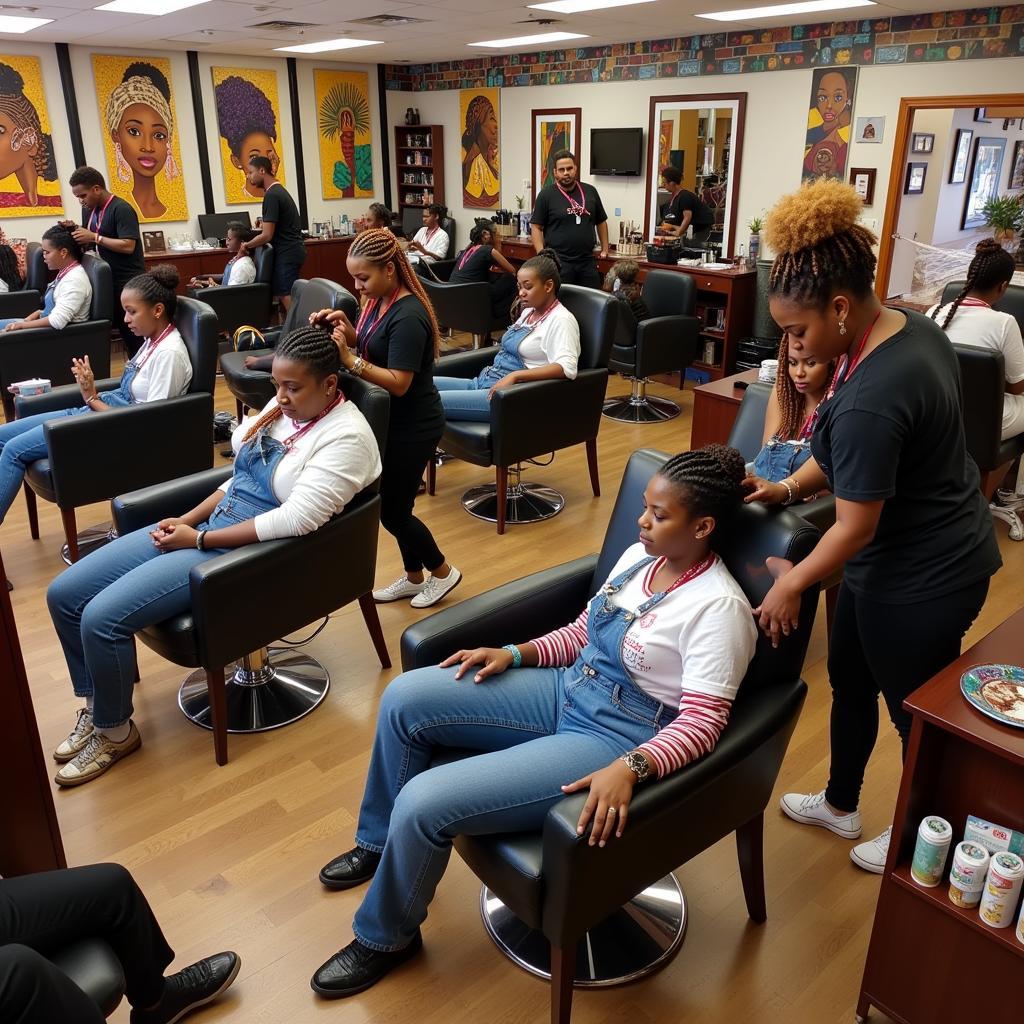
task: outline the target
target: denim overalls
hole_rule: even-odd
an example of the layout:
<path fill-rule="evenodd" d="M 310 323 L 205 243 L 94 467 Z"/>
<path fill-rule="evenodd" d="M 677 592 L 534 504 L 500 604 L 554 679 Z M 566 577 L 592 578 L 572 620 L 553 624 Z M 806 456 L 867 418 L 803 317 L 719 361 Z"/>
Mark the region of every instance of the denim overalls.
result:
<path fill-rule="evenodd" d="M 519 353 L 519 347 L 532 331 L 534 327 L 524 324 L 509 326 L 501 340 L 499 351 L 494 362 L 475 378 L 476 388 L 490 388 L 499 380 L 510 373 L 527 368 Z"/>
<path fill-rule="evenodd" d="M 807 460 L 811 454 L 810 441 L 783 441 L 775 434 L 760 450 L 753 463 L 753 474 L 771 482 L 778 482 L 794 474 Z"/>
<path fill-rule="evenodd" d="M 48 284 L 44 297 L 43 306 L 40 315 L 41 318 L 48 317 L 55 307 L 55 301 L 56 281 L 53 281 Z M 11 323 L 19 322 L 25 318 L 22 317 L 12 317 L 0 319 L 0 329 L 2 329 Z"/>

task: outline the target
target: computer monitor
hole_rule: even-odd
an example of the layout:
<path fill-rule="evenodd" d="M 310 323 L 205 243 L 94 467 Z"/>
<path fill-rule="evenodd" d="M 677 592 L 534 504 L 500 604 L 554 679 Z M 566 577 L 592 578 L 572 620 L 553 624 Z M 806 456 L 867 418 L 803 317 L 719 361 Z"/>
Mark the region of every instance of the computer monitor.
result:
<path fill-rule="evenodd" d="M 251 219 L 248 209 L 230 213 L 200 214 L 198 218 L 200 235 L 202 239 L 217 237 L 223 244 L 227 234 L 227 225 L 232 222 L 241 222 L 251 229 Z"/>

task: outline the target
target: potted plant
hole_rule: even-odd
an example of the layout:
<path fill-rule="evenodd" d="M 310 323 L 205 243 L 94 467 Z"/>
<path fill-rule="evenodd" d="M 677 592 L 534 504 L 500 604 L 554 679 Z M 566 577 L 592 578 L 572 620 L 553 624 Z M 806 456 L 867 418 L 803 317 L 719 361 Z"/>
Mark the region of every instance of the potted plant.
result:
<path fill-rule="evenodd" d="M 1018 197 L 1004 196 L 997 196 L 987 201 L 982 210 L 986 225 L 992 227 L 995 239 L 1002 244 L 1012 242 L 1017 231 L 1024 227 L 1024 206 Z"/>
<path fill-rule="evenodd" d="M 760 245 L 760 235 L 763 225 L 763 218 L 759 216 L 754 216 L 748 223 L 748 228 L 750 235 L 748 253 L 749 259 L 751 263 L 755 263 L 759 255 Z"/>

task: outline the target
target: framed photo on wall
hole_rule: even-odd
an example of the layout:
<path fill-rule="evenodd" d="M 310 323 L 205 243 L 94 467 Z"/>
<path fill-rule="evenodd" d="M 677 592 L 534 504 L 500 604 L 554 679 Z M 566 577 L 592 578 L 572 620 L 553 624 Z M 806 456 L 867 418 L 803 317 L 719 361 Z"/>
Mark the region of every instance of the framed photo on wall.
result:
<path fill-rule="evenodd" d="M 960 184 L 966 181 L 972 141 L 974 134 L 973 130 L 962 129 L 957 131 L 956 140 L 950 169 L 949 184 Z"/>
<path fill-rule="evenodd" d="M 535 109 L 531 111 L 532 129 L 532 198 L 534 202 L 541 188 L 553 183 L 554 154 L 563 149 L 571 151 L 578 163 L 580 159 L 579 148 L 581 137 L 581 107 L 561 109 Z"/>
<path fill-rule="evenodd" d="M 935 135 L 931 133 L 912 133 L 911 152 L 916 153 L 927 154 L 933 152 Z"/>
<path fill-rule="evenodd" d="M 849 180 L 857 193 L 861 198 L 865 206 L 873 205 L 876 177 L 876 168 L 851 168 Z"/>
<path fill-rule="evenodd" d="M 144 253 L 149 254 L 155 252 L 162 252 L 166 250 L 165 236 L 163 231 L 143 231 L 142 234 Z"/>
<path fill-rule="evenodd" d="M 885 123 L 885 117 L 871 116 L 869 117 L 857 117 L 855 123 L 856 128 L 854 141 L 862 144 L 879 144 L 883 142 Z"/>
<path fill-rule="evenodd" d="M 1008 184 L 1009 189 L 1020 189 L 1024 188 L 1024 140 L 1019 140 L 1015 142 Z"/>
<path fill-rule="evenodd" d="M 924 162 L 912 162 L 908 164 L 903 192 L 904 195 L 923 194 L 928 164 Z"/>
<path fill-rule="evenodd" d="M 1006 144 L 1006 138 L 990 137 L 981 137 L 976 141 L 974 156 L 961 224 L 961 229 L 984 226 L 985 222 L 984 208 L 987 202 L 998 195 L 1001 170 Z"/>

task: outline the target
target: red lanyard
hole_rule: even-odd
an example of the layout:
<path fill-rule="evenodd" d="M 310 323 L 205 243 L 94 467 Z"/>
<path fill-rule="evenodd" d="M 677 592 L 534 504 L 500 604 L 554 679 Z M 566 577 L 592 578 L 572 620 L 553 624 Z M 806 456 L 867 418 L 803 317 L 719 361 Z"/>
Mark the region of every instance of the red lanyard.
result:
<path fill-rule="evenodd" d="M 456 268 L 461 270 L 469 259 L 480 247 L 479 243 L 478 245 L 474 245 L 467 248 L 460 258 L 460 259 Z"/>
<path fill-rule="evenodd" d="M 141 371 L 143 367 L 149 360 L 159 345 L 171 332 L 174 328 L 174 324 L 168 324 L 165 328 L 155 340 L 147 340 L 148 345 L 144 357 L 141 362 L 137 364 L 136 369 L 137 373 Z"/>
<path fill-rule="evenodd" d="M 330 404 L 315 417 L 293 434 L 281 442 L 287 450 L 290 450 L 298 440 L 310 430 L 318 422 L 326 416 L 344 400 L 344 396 L 340 390 Z"/>
<path fill-rule="evenodd" d="M 827 401 L 831 399 L 840 385 L 845 382 L 853 372 L 860 360 L 865 346 L 869 336 L 881 314 L 881 308 L 876 314 L 864 333 L 851 360 L 848 353 L 843 355 L 837 366 L 823 400 Z"/>
<path fill-rule="evenodd" d="M 357 341 L 357 349 L 360 356 L 364 356 L 368 350 L 370 339 L 392 306 L 399 298 L 400 289 L 396 289 L 394 294 L 388 301 L 372 324 L 366 327 L 367 322 L 370 316 L 380 305 L 380 299 L 375 299 L 368 303 L 364 307 L 358 319 L 356 327 Z"/>
<path fill-rule="evenodd" d="M 577 182 L 581 202 L 578 203 L 556 183 L 556 186 L 569 203 L 567 213 L 578 218 L 584 215 L 588 215 L 585 196 L 581 183 Z"/>
<path fill-rule="evenodd" d="M 96 233 L 101 226 L 108 207 L 116 197 L 111 194 L 97 216 L 96 209 L 93 210 L 89 221 L 89 230 Z"/>
<path fill-rule="evenodd" d="M 58 272 L 54 280 L 53 285 L 54 287 L 61 281 L 63 277 L 67 275 L 71 270 L 80 265 L 79 261 L 75 260 L 68 264 Z"/>
<path fill-rule="evenodd" d="M 666 595 L 689 582 L 705 572 L 714 564 L 715 558 L 714 554 L 710 554 L 702 561 L 692 566 L 685 572 L 664 592 Z M 653 593 L 652 582 L 658 571 L 662 568 L 666 561 L 665 557 L 661 557 L 650 567 L 644 582 L 644 588 L 649 593 Z"/>
<path fill-rule="evenodd" d="M 527 317 L 529 316 L 529 312 L 524 316 L 522 325 L 530 328 L 528 333 L 532 333 L 561 303 L 557 300 L 532 324 L 527 322 Z"/>
<path fill-rule="evenodd" d="M 809 439 L 812 435 L 816 425 L 822 400 L 819 400 L 813 411 L 806 417 L 805 421 L 798 434 L 797 440 L 802 441 Z"/>
<path fill-rule="evenodd" d="M 975 298 L 968 297 L 961 301 L 960 306 L 961 308 L 966 307 L 976 307 L 991 308 L 991 305 L 986 301 Z"/>
<path fill-rule="evenodd" d="M 425 239 L 425 244 L 429 244 L 430 241 L 435 234 L 440 230 L 440 226 L 428 230 Z"/>

